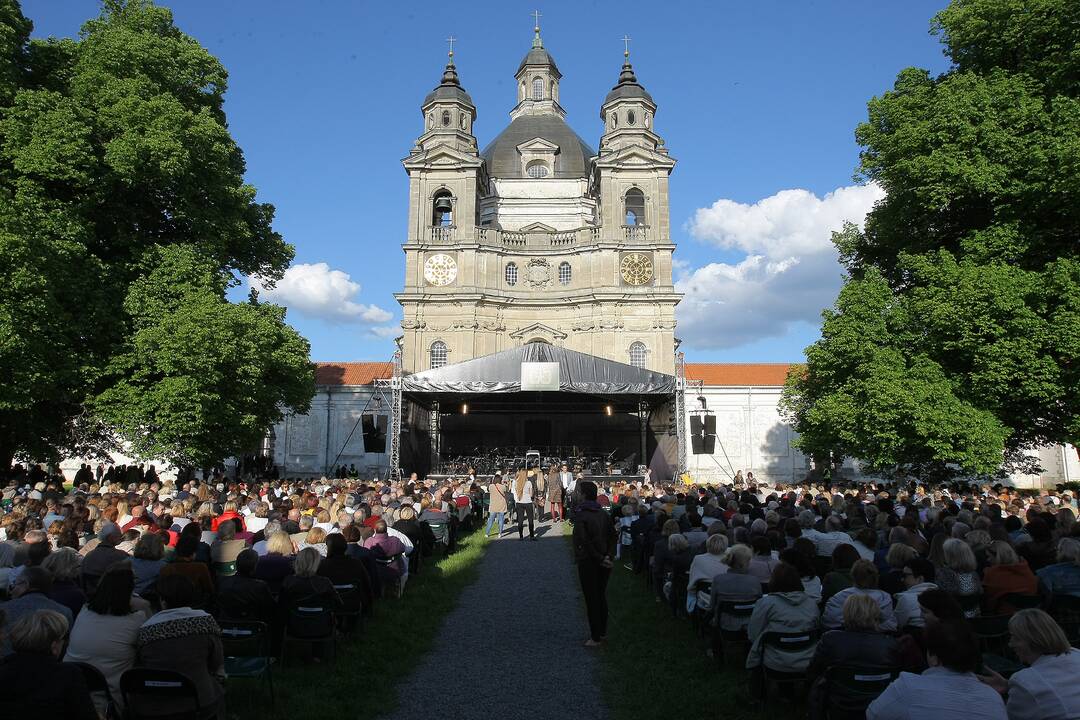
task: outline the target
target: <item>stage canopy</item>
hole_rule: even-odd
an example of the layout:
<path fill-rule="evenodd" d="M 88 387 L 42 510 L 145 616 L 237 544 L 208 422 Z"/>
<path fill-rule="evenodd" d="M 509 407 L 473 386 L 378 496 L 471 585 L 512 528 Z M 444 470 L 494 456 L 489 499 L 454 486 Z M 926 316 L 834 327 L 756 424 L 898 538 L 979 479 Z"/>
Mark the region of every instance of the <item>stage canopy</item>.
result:
<path fill-rule="evenodd" d="M 402 381 L 404 392 L 415 395 L 513 393 L 537 391 L 577 393 L 596 395 L 674 395 L 676 385 L 675 377 L 544 343 L 534 342 L 486 356 L 406 376 Z"/>

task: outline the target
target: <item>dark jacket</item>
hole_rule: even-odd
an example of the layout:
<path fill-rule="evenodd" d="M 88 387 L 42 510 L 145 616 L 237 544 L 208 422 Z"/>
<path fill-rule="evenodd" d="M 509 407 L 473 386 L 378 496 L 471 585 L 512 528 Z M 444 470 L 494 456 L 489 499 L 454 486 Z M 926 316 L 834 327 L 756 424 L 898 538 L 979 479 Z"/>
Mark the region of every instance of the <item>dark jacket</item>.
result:
<path fill-rule="evenodd" d="M 269 585 L 271 592 L 275 594 L 279 593 L 284 579 L 293 574 L 293 557 L 274 553 L 270 553 L 259 558 L 254 574 L 255 578 L 265 581 Z"/>
<path fill-rule="evenodd" d="M 579 506 L 573 533 L 575 556 L 579 564 L 599 565 L 604 558 L 614 558 L 616 546 L 616 531 L 610 515 L 601 510 L 600 506 L 593 501 L 586 501 Z"/>
<path fill-rule="evenodd" d="M 374 594 L 371 580 L 363 563 L 357 558 L 342 556 L 325 558 L 320 563 L 317 574 L 330 580 L 335 587 L 346 585 L 354 585 L 355 591 L 343 593 L 343 602 L 350 598 L 354 598 L 359 602 L 359 606 L 350 606 L 346 603 L 346 610 L 363 610 L 370 614 L 374 599 Z"/>
<path fill-rule="evenodd" d="M 235 620 L 256 620 L 268 623 L 274 622 L 276 611 L 276 602 L 267 583 L 257 578 L 237 574 L 220 578 L 217 596 L 217 605 L 224 618 Z"/>
<path fill-rule="evenodd" d="M 896 637 L 879 633 L 838 630 L 833 630 L 825 633 L 818 644 L 807 672 L 811 679 L 824 674 L 827 668 L 838 665 L 852 666 L 859 668 L 902 668 L 900 645 Z"/>
<path fill-rule="evenodd" d="M 382 589 L 381 578 L 378 571 L 378 565 L 375 558 L 375 553 L 370 550 L 359 543 L 349 543 L 346 548 L 346 557 L 354 558 L 360 561 L 363 565 L 368 574 L 372 587 L 373 596 L 377 598 L 381 596 Z"/>
<path fill-rule="evenodd" d="M 0 665 L 0 717 L 7 718 L 82 720 L 97 720 L 98 716 L 90 696 L 81 671 L 73 665 L 62 663 L 50 654 L 29 653 L 17 652 L 4 657 Z"/>
<path fill-rule="evenodd" d="M 285 608 L 297 606 L 302 602 L 313 605 L 321 605 L 333 609 L 342 609 L 342 602 L 332 583 L 328 578 L 320 576 L 303 576 L 291 575 L 283 580 L 280 601 Z"/>

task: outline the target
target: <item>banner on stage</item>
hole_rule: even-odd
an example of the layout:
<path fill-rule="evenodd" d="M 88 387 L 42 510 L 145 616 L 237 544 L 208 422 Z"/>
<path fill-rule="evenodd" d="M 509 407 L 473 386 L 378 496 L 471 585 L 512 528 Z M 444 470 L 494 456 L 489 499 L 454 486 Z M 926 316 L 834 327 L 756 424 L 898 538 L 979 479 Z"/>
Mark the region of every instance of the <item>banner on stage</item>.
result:
<path fill-rule="evenodd" d="M 560 364 L 556 362 L 521 362 L 521 391 L 560 391 Z"/>

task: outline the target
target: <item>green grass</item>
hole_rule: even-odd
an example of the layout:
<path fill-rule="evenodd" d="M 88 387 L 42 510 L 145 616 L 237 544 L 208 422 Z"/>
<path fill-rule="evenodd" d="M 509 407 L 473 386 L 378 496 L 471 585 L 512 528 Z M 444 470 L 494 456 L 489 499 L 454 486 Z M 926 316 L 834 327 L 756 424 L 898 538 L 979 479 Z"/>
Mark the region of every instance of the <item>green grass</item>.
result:
<path fill-rule="evenodd" d="M 263 686 L 252 680 L 230 680 L 228 691 L 228 715 L 246 720 L 325 720 L 329 718 L 347 718 L 351 720 L 370 720 L 389 713 L 397 704 L 397 686 L 407 678 L 411 670 L 431 648 L 444 618 L 456 605 L 461 591 L 474 580 L 487 543 L 482 532 L 475 531 L 460 538 L 457 551 L 451 555 L 426 558 L 419 575 L 411 576 L 401 599 L 386 598 L 377 602 L 374 617 L 366 621 L 362 633 L 338 643 L 337 661 L 283 667 L 276 663 L 273 670 L 277 705 L 271 707 Z"/>
<path fill-rule="evenodd" d="M 659 718 L 691 718 L 697 720 L 720 717 L 735 720 L 764 717 L 750 696 L 747 670 L 730 666 L 720 669 L 716 661 L 706 656 L 708 637 L 700 637 L 688 619 L 674 619 L 668 604 L 655 602 L 653 589 L 644 587 L 644 576 L 634 574 L 617 562 L 608 587 L 609 619 L 609 638 L 600 654 L 604 695 L 613 720 L 655 720 Z M 772 703 L 767 716 L 773 719 L 801 717 L 803 709 Z"/>

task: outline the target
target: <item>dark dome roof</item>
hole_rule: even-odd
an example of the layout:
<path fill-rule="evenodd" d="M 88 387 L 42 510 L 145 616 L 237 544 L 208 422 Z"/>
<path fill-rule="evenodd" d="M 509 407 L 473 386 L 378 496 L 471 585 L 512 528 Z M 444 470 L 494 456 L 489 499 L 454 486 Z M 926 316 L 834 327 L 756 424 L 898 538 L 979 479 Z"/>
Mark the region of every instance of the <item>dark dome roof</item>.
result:
<path fill-rule="evenodd" d="M 655 104 L 651 96 L 637 80 L 629 60 L 625 61 L 621 71 L 618 84 L 609 92 L 604 101 L 604 105 L 619 99 L 643 99 L 651 104 Z"/>
<path fill-rule="evenodd" d="M 550 66 L 556 73 L 560 74 L 554 60 L 545 48 L 534 45 L 522 60 L 515 75 L 528 65 L 543 65 Z"/>
<path fill-rule="evenodd" d="M 468 94 L 461 86 L 452 60 L 446 67 L 440 85 L 427 95 L 422 103 L 422 107 L 426 107 L 430 103 L 437 100 L 449 100 L 460 101 L 473 107 L 473 102 Z"/>
<path fill-rule="evenodd" d="M 496 178 L 525 178 L 517 146 L 522 143 L 538 137 L 559 146 L 552 178 L 583 178 L 589 175 L 590 160 L 597 154 L 559 116 L 551 114 L 538 115 L 522 115 L 513 120 L 482 152 L 490 176 Z"/>

